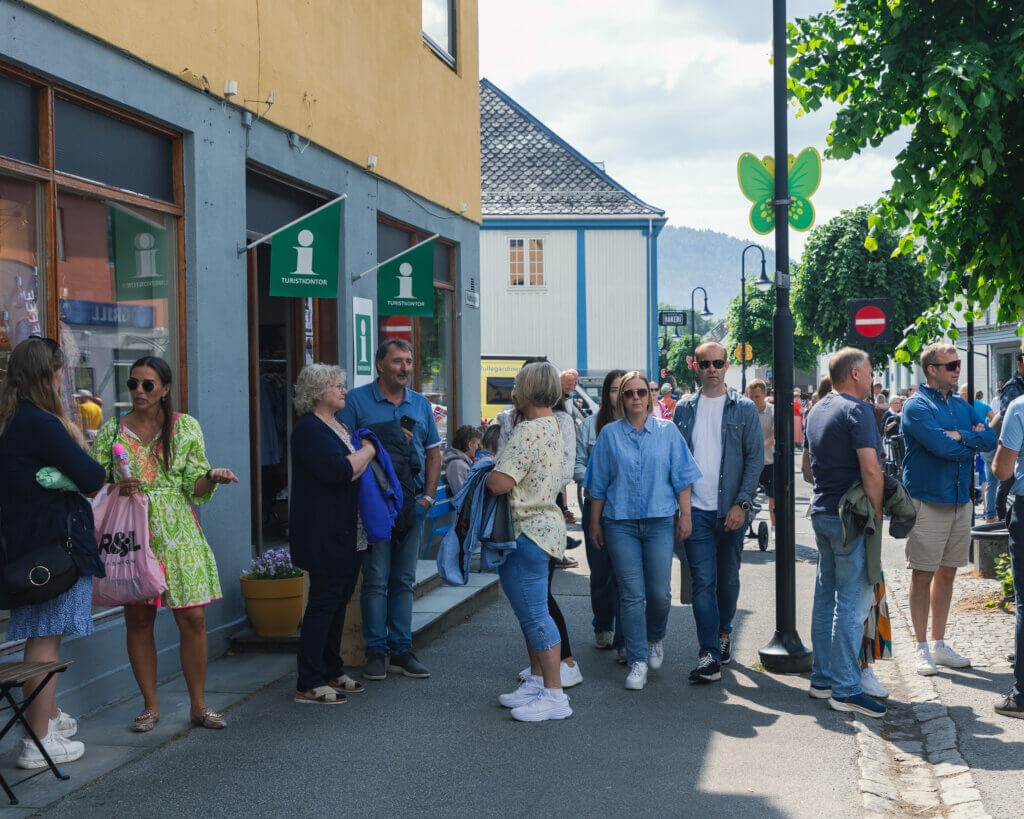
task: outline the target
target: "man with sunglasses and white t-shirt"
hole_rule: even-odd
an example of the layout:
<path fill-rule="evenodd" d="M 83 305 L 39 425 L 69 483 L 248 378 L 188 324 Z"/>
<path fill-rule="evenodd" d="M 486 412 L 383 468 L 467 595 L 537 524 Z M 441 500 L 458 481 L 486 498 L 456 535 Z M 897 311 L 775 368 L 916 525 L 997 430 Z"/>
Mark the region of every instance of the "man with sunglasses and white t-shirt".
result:
<path fill-rule="evenodd" d="M 917 511 L 917 521 L 905 544 L 908 568 L 912 570 L 909 593 L 909 605 L 917 646 L 916 673 L 927 676 L 937 673 L 936 664 L 956 668 L 968 667 L 971 661 L 943 642 L 957 567 L 967 566 L 973 510 L 970 493 L 976 453 L 993 449 L 997 443 L 996 433 L 987 427 L 971 405 L 956 394 L 961 365 L 955 346 L 935 343 L 922 350 L 920 364 L 927 380 L 903 406 L 902 431 L 906 446 L 902 479 Z M 931 647 L 926 640 L 929 612 L 931 616 Z"/>
<path fill-rule="evenodd" d="M 691 487 L 692 534 L 683 544 L 676 544 L 676 550 L 684 549 L 692 580 L 692 605 L 699 643 L 698 665 L 688 676 L 692 683 L 707 683 L 721 679 L 721 666 L 730 662 L 732 622 L 737 608 L 743 540 L 764 462 L 764 440 L 758 412 L 754 402 L 726 386 L 724 378 L 728 366 L 726 349 L 715 341 L 698 345 L 695 354 L 701 387 L 695 394 L 684 395 L 678 402 L 673 417 L 704 476 Z"/>

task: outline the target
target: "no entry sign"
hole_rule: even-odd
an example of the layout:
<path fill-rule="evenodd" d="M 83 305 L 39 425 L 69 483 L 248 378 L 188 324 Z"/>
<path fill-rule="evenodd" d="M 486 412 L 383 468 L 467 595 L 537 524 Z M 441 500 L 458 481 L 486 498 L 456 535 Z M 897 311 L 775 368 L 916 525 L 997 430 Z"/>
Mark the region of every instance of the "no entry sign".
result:
<path fill-rule="evenodd" d="M 385 338 L 398 339 L 408 341 L 412 341 L 412 319 L 406 316 L 392 316 L 387 318 L 384 322 L 382 330 Z"/>
<path fill-rule="evenodd" d="M 893 309 L 891 299 L 853 299 L 848 301 L 848 330 L 849 342 L 852 346 L 887 344 L 893 341 L 892 315 Z"/>

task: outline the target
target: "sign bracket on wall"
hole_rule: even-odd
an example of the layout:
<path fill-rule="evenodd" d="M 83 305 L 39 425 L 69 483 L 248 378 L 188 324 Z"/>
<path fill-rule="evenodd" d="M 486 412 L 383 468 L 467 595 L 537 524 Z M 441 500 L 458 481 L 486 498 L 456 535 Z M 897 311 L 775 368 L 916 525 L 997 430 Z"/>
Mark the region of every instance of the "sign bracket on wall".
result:
<path fill-rule="evenodd" d="M 238 255 L 241 256 L 253 248 L 269 240 L 277 234 L 318 213 L 323 210 L 347 198 L 347 194 L 343 194 L 337 197 L 296 219 L 280 227 L 245 246 L 238 246 Z"/>

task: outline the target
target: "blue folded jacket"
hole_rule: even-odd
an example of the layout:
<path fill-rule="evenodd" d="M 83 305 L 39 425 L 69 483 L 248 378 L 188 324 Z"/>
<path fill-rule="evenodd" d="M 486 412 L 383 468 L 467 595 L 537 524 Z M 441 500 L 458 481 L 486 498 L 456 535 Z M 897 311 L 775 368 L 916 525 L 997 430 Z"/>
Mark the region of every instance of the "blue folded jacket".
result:
<path fill-rule="evenodd" d="M 359 479 L 359 506 L 360 516 L 370 544 L 389 542 L 403 502 L 402 489 L 388 453 L 375 433 L 361 427 L 352 435 L 354 447 L 360 448 L 364 440 L 369 441 L 375 447 L 377 454 Z"/>

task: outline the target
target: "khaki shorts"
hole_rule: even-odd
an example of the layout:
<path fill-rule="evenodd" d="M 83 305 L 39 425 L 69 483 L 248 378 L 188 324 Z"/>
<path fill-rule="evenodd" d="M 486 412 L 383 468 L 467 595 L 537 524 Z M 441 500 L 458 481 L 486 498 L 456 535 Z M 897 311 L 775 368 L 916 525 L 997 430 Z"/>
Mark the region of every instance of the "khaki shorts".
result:
<path fill-rule="evenodd" d="M 906 541 L 905 552 L 909 569 L 935 572 L 940 566 L 961 567 L 968 564 L 973 509 L 969 502 L 961 505 L 932 503 L 912 498 L 917 514 L 916 522 Z"/>

